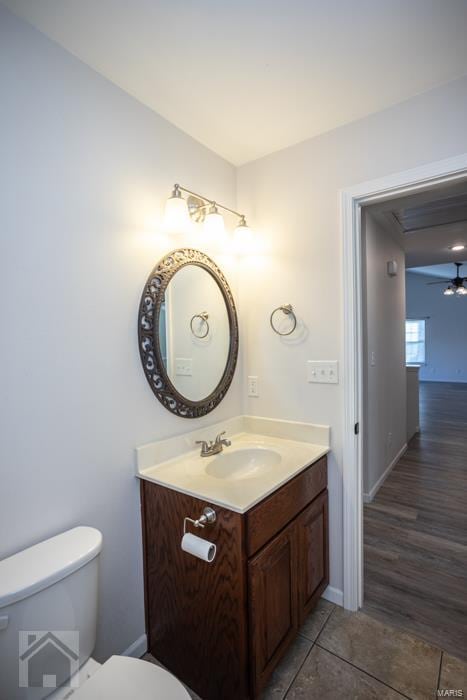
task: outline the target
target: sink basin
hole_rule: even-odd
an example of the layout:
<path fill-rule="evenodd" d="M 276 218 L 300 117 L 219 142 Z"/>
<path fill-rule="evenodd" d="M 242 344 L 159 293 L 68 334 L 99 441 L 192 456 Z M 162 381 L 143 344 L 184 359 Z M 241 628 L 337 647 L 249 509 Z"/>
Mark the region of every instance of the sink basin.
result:
<path fill-rule="evenodd" d="M 247 448 L 242 448 L 229 452 L 224 452 L 218 455 L 207 465 L 205 470 L 206 474 L 219 479 L 232 480 L 241 480 L 259 477 L 268 472 L 281 463 L 282 459 L 280 453 L 272 449 L 261 447 L 251 447 Z"/>

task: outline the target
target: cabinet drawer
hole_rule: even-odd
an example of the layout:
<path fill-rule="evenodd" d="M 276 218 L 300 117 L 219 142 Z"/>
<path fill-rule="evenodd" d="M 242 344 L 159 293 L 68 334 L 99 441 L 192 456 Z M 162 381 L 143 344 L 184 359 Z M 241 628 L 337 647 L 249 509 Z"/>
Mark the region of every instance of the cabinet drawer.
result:
<path fill-rule="evenodd" d="M 263 501 L 246 513 L 246 531 L 247 553 L 249 557 L 255 553 L 289 522 L 310 502 L 327 487 L 327 460 L 325 456 L 292 479 Z"/>

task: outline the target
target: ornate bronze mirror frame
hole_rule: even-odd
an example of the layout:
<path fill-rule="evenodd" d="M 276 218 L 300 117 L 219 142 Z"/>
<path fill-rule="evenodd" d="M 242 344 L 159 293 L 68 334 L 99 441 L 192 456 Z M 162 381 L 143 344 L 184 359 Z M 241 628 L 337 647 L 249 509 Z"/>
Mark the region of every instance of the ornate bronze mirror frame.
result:
<path fill-rule="evenodd" d="M 138 320 L 138 336 L 140 356 L 146 378 L 154 394 L 167 410 L 181 417 L 192 418 L 203 416 L 210 412 L 221 402 L 228 390 L 233 378 L 238 356 L 239 337 L 237 316 L 232 292 L 221 270 L 207 255 L 195 249 L 184 248 L 172 251 L 160 260 L 153 269 L 146 282 L 140 302 Z M 223 296 L 228 314 L 230 334 L 229 350 L 224 372 L 216 388 L 206 397 L 197 401 L 190 400 L 179 393 L 170 380 L 162 358 L 159 340 L 159 323 L 161 308 L 169 282 L 178 271 L 188 265 L 196 265 L 207 271 L 215 280 Z"/>

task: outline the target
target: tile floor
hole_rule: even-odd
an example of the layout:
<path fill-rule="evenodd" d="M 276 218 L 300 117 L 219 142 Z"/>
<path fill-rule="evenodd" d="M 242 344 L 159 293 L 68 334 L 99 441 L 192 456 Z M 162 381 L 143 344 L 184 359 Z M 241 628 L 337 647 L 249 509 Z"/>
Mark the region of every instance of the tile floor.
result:
<path fill-rule="evenodd" d="M 301 628 L 298 636 L 275 671 L 268 686 L 262 696 L 261 700 L 350 700 L 431 700 L 438 697 L 466 697 L 467 687 L 467 664 L 412 635 L 383 623 L 363 613 L 350 613 L 322 599 Z M 438 691 L 463 691 L 463 695 L 445 692 L 438 695 Z M 193 700 L 201 700 L 198 696 L 188 689 Z M 157 663 L 149 653 L 144 659 Z"/>

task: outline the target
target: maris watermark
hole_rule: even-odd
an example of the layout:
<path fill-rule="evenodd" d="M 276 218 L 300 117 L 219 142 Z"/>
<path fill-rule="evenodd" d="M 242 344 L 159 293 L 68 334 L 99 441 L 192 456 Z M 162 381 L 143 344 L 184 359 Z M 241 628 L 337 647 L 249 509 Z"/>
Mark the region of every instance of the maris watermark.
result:
<path fill-rule="evenodd" d="M 464 697 L 464 693 L 463 689 L 449 689 L 443 688 L 445 689 L 438 689 L 437 692 L 437 696 L 440 697 L 453 697 L 460 698 Z"/>

